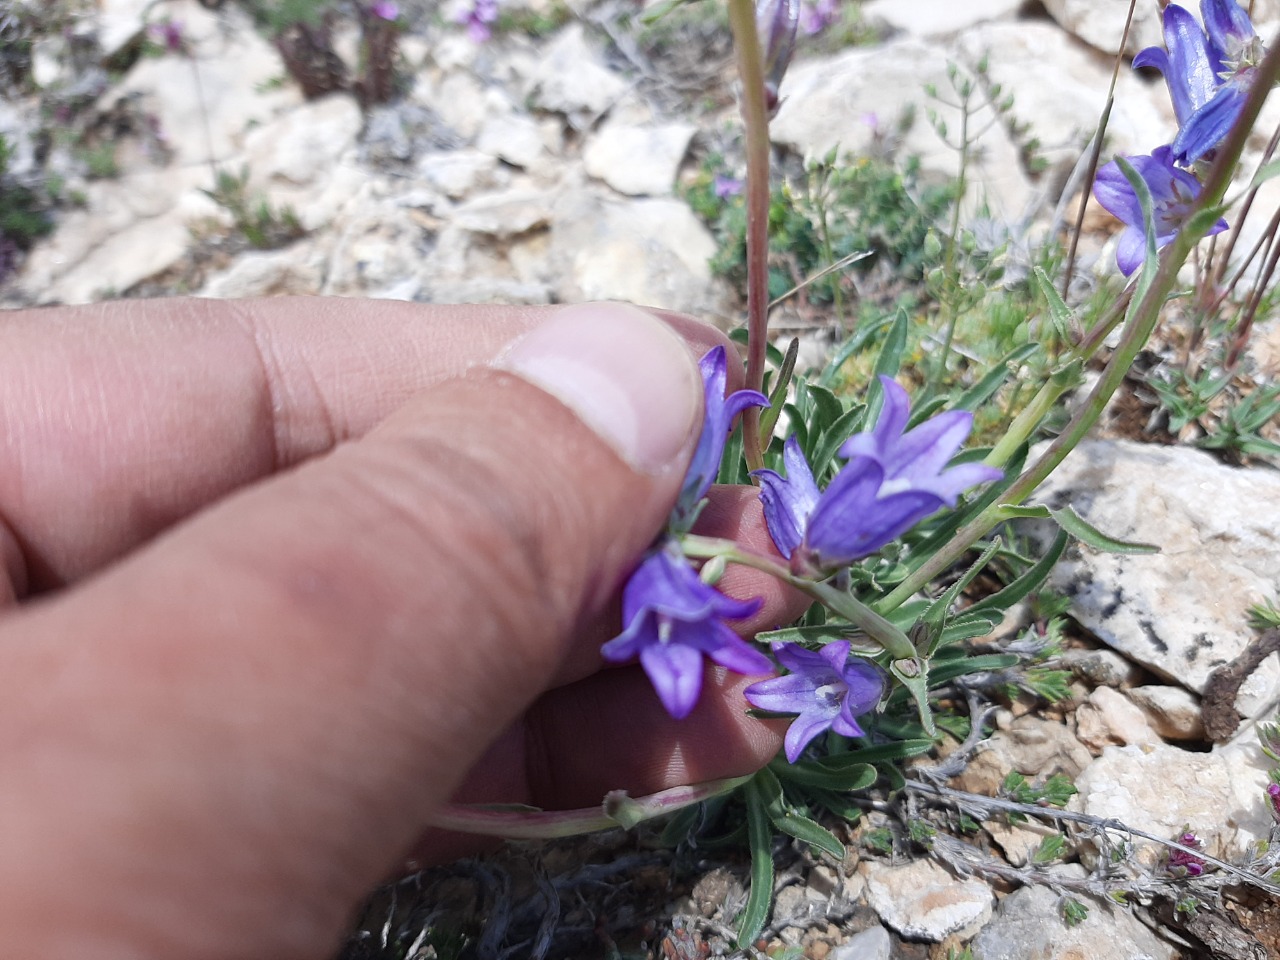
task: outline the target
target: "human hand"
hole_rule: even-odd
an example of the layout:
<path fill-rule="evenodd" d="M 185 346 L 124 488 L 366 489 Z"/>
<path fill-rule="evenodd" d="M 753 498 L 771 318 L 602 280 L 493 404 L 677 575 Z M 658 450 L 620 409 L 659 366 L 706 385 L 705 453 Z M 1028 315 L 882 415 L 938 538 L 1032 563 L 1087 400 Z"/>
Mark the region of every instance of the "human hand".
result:
<path fill-rule="evenodd" d="M 244 304 L 172 300 L 19 314 L 0 324 L 0 414 L 8 453 L 0 469 L 0 593 L 9 608 L 0 621 L 0 926 L 15 957 L 312 957 L 331 953 L 357 899 L 407 853 L 438 858 L 464 852 L 460 838 L 427 833 L 432 811 L 451 797 L 563 807 L 597 803 L 608 788 L 645 794 L 671 785 L 749 772 L 777 751 L 777 732 L 742 715 L 741 679 L 716 676 L 688 721 L 670 721 L 637 667 L 599 671 L 598 644 L 617 630 L 616 587 L 665 520 L 696 437 L 701 388 L 693 358 L 722 338 L 684 319 L 666 318 L 694 347 L 688 352 L 658 324 L 628 308 L 437 308 L 382 302 L 293 300 Z M 528 378 L 545 381 L 555 349 L 599 360 L 600 380 L 579 406 L 605 439 Z M 705 532 L 769 546 L 752 496 L 721 489 L 704 517 Z M 767 598 L 751 628 L 785 620 L 797 607 L 771 580 L 732 570 L 722 583 L 728 592 Z M 639 395 L 644 417 L 630 422 L 624 383 Z"/>

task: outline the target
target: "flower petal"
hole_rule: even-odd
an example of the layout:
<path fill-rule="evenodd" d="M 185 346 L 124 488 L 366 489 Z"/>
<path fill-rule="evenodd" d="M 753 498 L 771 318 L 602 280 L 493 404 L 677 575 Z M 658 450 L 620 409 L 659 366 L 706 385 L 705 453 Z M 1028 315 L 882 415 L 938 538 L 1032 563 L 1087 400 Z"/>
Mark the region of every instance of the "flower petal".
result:
<path fill-rule="evenodd" d="M 1180 163 L 1191 164 L 1216 147 L 1226 136 L 1242 111 L 1248 92 L 1246 84 L 1234 81 L 1222 86 L 1211 100 L 1195 111 L 1182 127 L 1172 145 L 1173 151 Z"/>
<path fill-rule="evenodd" d="M 1123 275 L 1128 276 L 1141 266 L 1145 259 L 1146 253 L 1146 245 L 1144 233 L 1139 227 L 1130 226 L 1121 232 L 1118 241 L 1116 258 L 1117 264 Z"/>
<path fill-rule="evenodd" d="M 1111 161 L 1104 165 L 1099 171 L 1095 179 L 1093 191 L 1095 197 L 1101 206 L 1126 225 L 1141 227 L 1143 220 L 1141 205 L 1132 186 L 1115 161 Z"/>
<path fill-rule="evenodd" d="M 795 763 L 809 743 L 816 737 L 828 729 L 839 713 L 834 709 L 828 711 L 814 709 L 800 715 L 789 727 L 784 739 L 784 750 L 789 762 Z"/>
<path fill-rule="evenodd" d="M 762 652 L 745 641 L 724 624 L 717 622 L 713 624 L 713 634 L 720 641 L 712 648 L 705 651 L 712 660 L 732 671 L 747 676 L 763 675 L 773 671 L 773 664 Z"/>
<path fill-rule="evenodd" d="M 640 653 L 640 662 L 668 713 L 675 719 L 682 719 L 688 716 L 696 705 L 701 690 L 703 675 L 703 660 L 700 652 L 684 645 L 655 643 L 646 647 Z"/>
<path fill-rule="evenodd" d="M 819 684 L 832 682 L 838 679 L 838 674 L 833 671 L 830 665 L 820 652 L 811 651 L 798 644 L 788 642 L 774 645 L 774 654 L 780 665 L 795 673 L 815 676 L 815 682 Z"/>
<path fill-rule="evenodd" d="M 752 473 L 761 480 L 760 498 L 769 532 L 780 553 L 789 558 L 796 547 L 802 542 L 809 518 L 819 498 L 819 492 L 811 471 L 794 435 L 785 442 L 783 455 L 787 473 L 785 479 L 772 470 L 762 469 Z"/>
<path fill-rule="evenodd" d="M 801 673 L 793 673 L 756 683 L 744 689 L 744 697 L 754 706 L 760 709 L 783 713 L 800 713 L 812 707 L 816 701 L 816 693 L 819 683 L 809 676 Z"/>

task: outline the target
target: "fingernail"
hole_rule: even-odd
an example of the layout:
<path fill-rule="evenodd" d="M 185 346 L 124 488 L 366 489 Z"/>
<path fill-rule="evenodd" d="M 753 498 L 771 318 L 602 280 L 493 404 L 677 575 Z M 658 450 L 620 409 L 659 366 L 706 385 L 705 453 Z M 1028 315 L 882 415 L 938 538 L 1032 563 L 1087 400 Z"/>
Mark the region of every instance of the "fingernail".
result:
<path fill-rule="evenodd" d="M 681 339 L 662 322 L 644 311 L 624 304 L 602 303 L 567 307 L 523 336 L 494 365 L 525 379 L 559 399 L 633 467 L 645 473 L 658 474 L 692 446 L 695 424 L 701 417 L 702 387 L 695 361 Z"/>

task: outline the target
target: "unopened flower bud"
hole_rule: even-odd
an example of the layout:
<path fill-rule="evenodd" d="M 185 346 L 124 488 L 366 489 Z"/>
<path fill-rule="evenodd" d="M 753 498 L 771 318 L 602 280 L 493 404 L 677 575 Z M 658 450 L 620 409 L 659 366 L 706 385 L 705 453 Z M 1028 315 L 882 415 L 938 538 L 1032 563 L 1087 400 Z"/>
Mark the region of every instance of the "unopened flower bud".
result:
<path fill-rule="evenodd" d="M 1267 786 L 1267 791 L 1272 817 L 1278 823 L 1280 823 L 1280 784 L 1273 782 Z"/>
<path fill-rule="evenodd" d="M 758 37 L 763 56 L 766 107 L 771 115 L 777 109 L 779 88 L 794 51 L 800 15 L 800 0 L 757 0 L 756 13 Z"/>

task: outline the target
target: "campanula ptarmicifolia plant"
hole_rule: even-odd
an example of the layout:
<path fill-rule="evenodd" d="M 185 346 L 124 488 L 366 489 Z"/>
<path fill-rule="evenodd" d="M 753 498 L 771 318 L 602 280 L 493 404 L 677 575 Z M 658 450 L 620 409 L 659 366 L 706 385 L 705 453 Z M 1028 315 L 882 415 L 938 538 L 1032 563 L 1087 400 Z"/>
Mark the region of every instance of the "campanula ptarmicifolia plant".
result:
<path fill-rule="evenodd" d="M 929 749 L 940 735 L 940 689 L 966 673 L 1007 669 L 1021 662 L 1026 650 L 973 655 L 965 641 L 989 634 L 1010 607 L 1037 590 L 1072 535 L 1100 549 L 1141 550 L 1103 536 L 1066 507 L 1027 506 L 1027 499 L 1094 424 L 1153 330 L 1182 264 L 1202 237 L 1227 230 L 1222 199 L 1265 92 L 1280 71 L 1280 58 L 1266 53 L 1236 0 L 1203 0 L 1203 28 L 1189 12 L 1172 5 L 1164 13 L 1166 48 L 1144 51 L 1139 62 L 1164 73 L 1180 128 L 1148 157 L 1119 158 L 1098 172 L 1097 199 L 1125 223 L 1118 260 L 1123 274 L 1134 276 L 1127 301 L 1084 330 L 1043 269 L 1033 277 L 1046 314 L 1035 322 L 1067 344 L 1052 355 L 1033 338 L 989 371 L 966 373 L 951 346 L 951 327 L 935 339 L 946 346 L 907 369 L 909 316 L 894 311 L 854 334 L 830 365 L 815 374 L 795 370 L 796 344 L 782 354 L 768 341 L 769 120 L 787 94 L 782 81 L 797 44 L 800 0 L 727 0 L 737 55 L 746 178 L 716 184 L 726 197 L 740 191 L 747 218 L 745 389 L 728 391 L 735 357 L 719 347 L 703 357 L 704 419 L 700 441 L 667 524 L 623 586 L 622 622 L 601 653 L 609 662 L 639 661 L 669 715 L 681 720 L 695 713 L 709 662 L 758 679 L 746 689 L 743 709 L 787 724 L 782 755 L 758 773 L 635 799 L 615 790 L 598 810 L 529 813 L 452 807 L 439 820 L 440 826 L 520 837 L 558 835 L 638 822 L 732 793 L 751 847 L 753 886 L 738 923 L 739 943 L 751 943 L 764 925 L 772 892 L 772 833 L 782 831 L 836 857 L 844 851 L 840 840 L 817 821 L 822 810 L 849 817 L 848 795 L 871 787 L 886 764 Z M 699 514 L 715 481 L 756 484 L 772 551 L 699 534 Z M 761 608 L 757 599 L 721 591 L 718 579 L 728 563 L 766 572 L 814 601 L 803 619 L 752 637 L 742 624 Z M 969 446 L 975 410 L 1001 396 L 1023 361 L 1036 352 L 1045 375 L 1010 415 L 993 447 Z M 1058 424 L 1053 442 L 1031 454 L 1032 441 L 1115 325 L 1121 332 L 1092 391 Z M 1002 524 L 1027 517 L 1056 521 L 1061 530 L 1037 561 L 1013 551 Z M 828 387 L 856 349 L 875 353 L 873 371 L 854 396 L 838 396 Z M 961 593 L 998 557 L 1003 587 L 965 607 Z M 951 228 L 938 243 L 961 244 L 962 232 Z M 948 269 L 960 269 L 964 256 L 944 256 Z M 1194 858 L 1173 864 L 1192 875 Z M 1075 338 L 1057 335 L 1077 325 Z"/>

